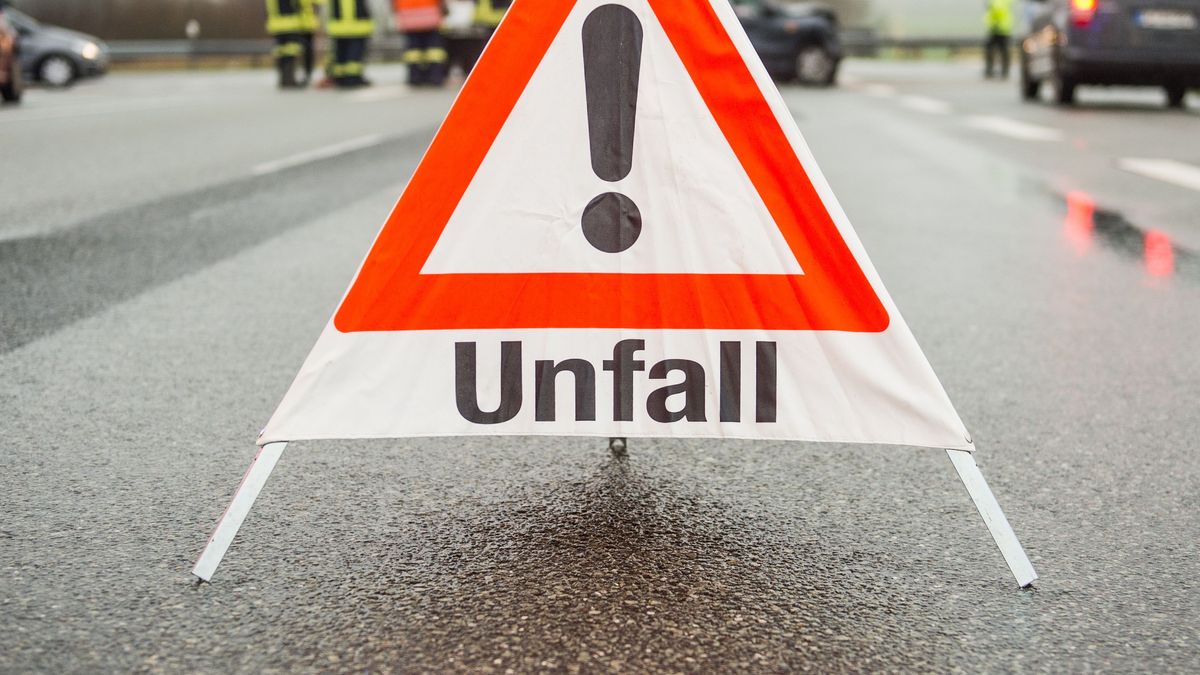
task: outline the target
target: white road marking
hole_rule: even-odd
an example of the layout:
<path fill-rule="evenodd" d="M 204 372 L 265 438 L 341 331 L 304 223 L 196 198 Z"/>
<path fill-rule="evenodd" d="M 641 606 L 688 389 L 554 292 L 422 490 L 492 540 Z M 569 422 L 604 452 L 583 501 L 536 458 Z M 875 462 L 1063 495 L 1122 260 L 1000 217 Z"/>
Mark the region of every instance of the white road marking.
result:
<path fill-rule="evenodd" d="M 896 95 L 896 89 L 892 85 L 873 83 L 868 83 L 861 86 L 861 90 L 868 95 L 882 98 L 891 97 Z"/>
<path fill-rule="evenodd" d="M 938 99 L 922 96 L 911 95 L 900 98 L 900 104 L 910 109 L 925 113 L 939 115 L 945 115 L 950 114 L 953 110 L 952 106 L 946 102 Z"/>
<path fill-rule="evenodd" d="M 385 136 L 381 134 L 373 134 L 299 153 L 294 155 L 263 163 L 252 168 L 253 175 L 264 175 L 312 162 L 330 158 L 376 145 L 385 140 Z"/>
<path fill-rule="evenodd" d="M 198 104 L 204 100 L 191 96 L 186 97 L 164 98 L 139 101 L 112 101 L 81 105 L 54 105 L 43 108 L 34 107 L 8 112 L 0 116 L 0 123 L 38 121 L 80 117 L 127 112 L 135 112 Z"/>
<path fill-rule="evenodd" d="M 1200 191 L 1200 167 L 1168 159 L 1128 158 L 1119 161 L 1118 166 L 1127 171 L 1197 191 Z"/>
<path fill-rule="evenodd" d="M 1063 133 L 1056 129 L 1026 123 L 1004 117 L 994 116 L 970 116 L 967 121 L 968 126 L 1019 140 L 1048 142 L 1053 141 L 1059 141 L 1063 139 Z"/>
<path fill-rule="evenodd" d="M 409 87 L 402 85 L 387 87 L 378 87 L 357 92 L 349 95 L 348 98 L 355 103 L 367 103 L 398 99 L 408 96 L 412 91 Z"/>

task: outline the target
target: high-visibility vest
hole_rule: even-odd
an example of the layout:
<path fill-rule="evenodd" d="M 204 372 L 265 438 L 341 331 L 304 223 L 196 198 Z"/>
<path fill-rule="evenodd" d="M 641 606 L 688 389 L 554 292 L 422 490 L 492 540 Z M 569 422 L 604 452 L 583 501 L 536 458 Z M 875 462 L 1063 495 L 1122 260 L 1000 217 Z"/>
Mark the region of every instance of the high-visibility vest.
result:
<path fill-rule="evenodd" d="M 506 10 L 511 4 L 512 0 L 477 0 L 475 14 L 475 23 L 479 25 L 491 28 L 498 26 Z"/>
<path fill-rule="evenodd" d="M 410 32 L 436 30 L 440 27 L 443 16 L 443 9 L 442 0 L 394 0 L 393 6 L 397 29 L 402 32 Z"/>
<path fill-rule="evenodd" d="M 275 35 L 289 33 L 296 33 L 301 31 L 300 0 L 266 0 L 267 20 L 266 27 L 268 34 Z"/>
<path fill-rule="evenodd" d="M 327 31 L 329 36 L 333 38 L 359 38 L 371 36 L 374 32 L 374 24 L 369 11 L 368 0 L 331 0 L 331 8 Z"/>
<path fill-rule="evenodd" d="M 1011 35 L 1014 27 L 1014 12 L 1012 0 L 989 0 L 985 19 L 987 27 L 991 32 L 1006 35 Z"/>
<path fill-rule="evenodd" d="M 316 33 L 320 26 L 320 21 L 316 5 L 325 4 L 325 0 L 299 0 L 300 6 L 300 10 L 301 32 L 310 33 Z"/>

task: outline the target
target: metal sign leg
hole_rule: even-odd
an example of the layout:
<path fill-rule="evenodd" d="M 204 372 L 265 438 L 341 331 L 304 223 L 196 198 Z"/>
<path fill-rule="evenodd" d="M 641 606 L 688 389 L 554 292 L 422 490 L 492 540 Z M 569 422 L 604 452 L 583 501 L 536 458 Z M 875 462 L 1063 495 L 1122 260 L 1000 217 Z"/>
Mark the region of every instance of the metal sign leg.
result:
<path fill-rule="evenodd" d="M 947 450 L 948 455 L 1010 569 L 1020 587 L 1024 588 L 1029 586 L 1038 578 L 1023 548 L 1017 538 L 977 465 L 971 452 L 956 450 Z"/>
<path fill-rule="evenodd" d="M 202 553 L 192 570 L 192 574 L 204 581 L 210 581 L 212 577 L 262 489 L 287 444 L 286 441 L 263 446 L 245 474 L 229 505 L 218 522 Z"/>

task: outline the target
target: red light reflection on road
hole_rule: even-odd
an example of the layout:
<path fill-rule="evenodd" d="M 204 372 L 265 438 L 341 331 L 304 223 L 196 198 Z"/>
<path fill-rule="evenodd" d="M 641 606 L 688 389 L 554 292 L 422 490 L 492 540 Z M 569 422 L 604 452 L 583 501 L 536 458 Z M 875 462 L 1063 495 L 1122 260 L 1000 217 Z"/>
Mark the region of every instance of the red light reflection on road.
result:
<path fill-rule="evenodd" d="M 1088 194 L 1081 191 L 1071 191 L 1066 197 L 1068 210 L 1064 223 L 1064 233 L 1068 241 L 1077 254 L 1082 255 L 1089 251 L 1093 243 L 1095 226 L 1095 200 Z"/>
<path fill-rule="evenodd" d="M 1164 232 L 1157 230 L 1150 230 L 1145 233 L 1144 240 L 1144 263 L 1148 274 L 1155 277 L 1170 277 L 1175 271 L 1175 257 L 1170 236 Z"/>

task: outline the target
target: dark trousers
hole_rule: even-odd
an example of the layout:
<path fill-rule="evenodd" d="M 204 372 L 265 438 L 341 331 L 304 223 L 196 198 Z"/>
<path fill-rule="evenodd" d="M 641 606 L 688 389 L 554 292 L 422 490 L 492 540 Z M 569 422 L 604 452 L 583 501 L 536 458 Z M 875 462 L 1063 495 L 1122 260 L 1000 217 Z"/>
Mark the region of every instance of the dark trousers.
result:
<path fill-rule="evenodd" d="M 279 76 L 279 87 L 286 88 L 299 86 L 296 77 L 296 64 L 303 51 L 303 46 L 301 35 L 296 33 L 275 34 L 275 46 L 273 50 L 276 66 Z"/>
<path fill-rule="evenodd" d="M 464 75 L 469 75 L 482 52 L 485 42 L 485 38 L 463 37 L 455 37 L 447 40 L 447 47 L 449 55 L 448 70 L 457 65 L 462 71 Z"/>
<path fill-rule="evenodd" d="M 299 38 L 302 53 L 301 58 L 301 63 L 304 74 L 304 84 L 308 84 L 311 81 L 315 66 L 315 54 L 314 37 L 313 33 L 300 33 Z"/>
<path fill-rule="evenodd" d="M 1010 66 L 1010 35 L 993 32 L 989 34 L 985 43 L 985 77 L 989 78 L 993 77 L 995 61 L 998 54 L 1000 63 L 1000 74 L 1003 79 L 1008 77 Z"/>
<path fill-rule="evenodd" d="M 333 38 L 333 57 L 330 67 L 330 74 L 336 86 L 341 87 L 352 87 L 364 85 L 365 60 L 368 44 L 368 38 Z"/>
<path fill-rule="evenodd" d="M 405 32 L 406 44 L 403 59 L 408 67 L 408 84 L 413 85 L 442 85 L 447 77 L 449 57 L 444 38 L 438 30 Z"/>

